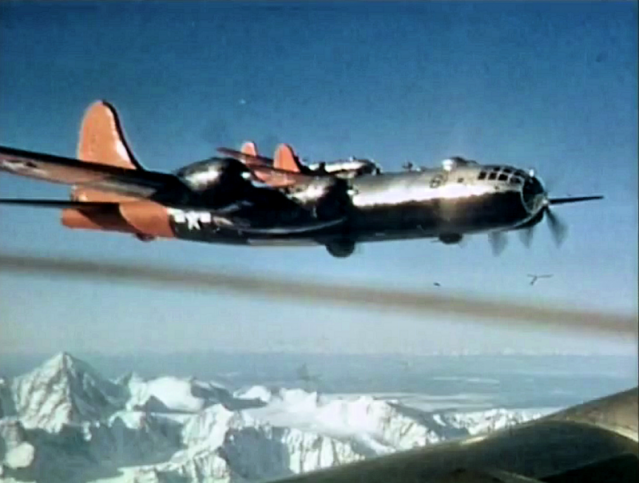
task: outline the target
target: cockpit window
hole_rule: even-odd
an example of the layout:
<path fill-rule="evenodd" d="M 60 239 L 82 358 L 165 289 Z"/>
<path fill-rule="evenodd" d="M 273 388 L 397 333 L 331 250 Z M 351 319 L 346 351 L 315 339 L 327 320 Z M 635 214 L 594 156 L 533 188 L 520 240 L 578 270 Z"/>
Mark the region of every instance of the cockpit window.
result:
<path fill-rule="evenodd" d="M 485 179 L 487 175 L 486 171 L 481 171 L 479 174 L 478 179 L 481 180 Z"/>
<path fill-rule="evenodd" d="M 514 171 L 510 168 L 504 168 L 502 169 L 503 173 L 507 173 L 509 174 L 513 172 Z"/>
<path fill-rule="evenodd" d="M 508 179 L 508 175 L 504 173 L 501 173 L 498 178 L 499 181 L 506 181 Z"/>
<path fill-rule="evenodd" d="M 495 172 L 491 172 L 488 177 L 489 180 L 495 180 L 497 177 L 497 173 Z"/>
<path fill-rule="evenodd" d="M 512 177 L 511 175 L 510 181 L 509 179 L 510 184 L 519 185 L 517 184 L 522 184 L 522 180 L 520 177 L 513 175 Z"/>

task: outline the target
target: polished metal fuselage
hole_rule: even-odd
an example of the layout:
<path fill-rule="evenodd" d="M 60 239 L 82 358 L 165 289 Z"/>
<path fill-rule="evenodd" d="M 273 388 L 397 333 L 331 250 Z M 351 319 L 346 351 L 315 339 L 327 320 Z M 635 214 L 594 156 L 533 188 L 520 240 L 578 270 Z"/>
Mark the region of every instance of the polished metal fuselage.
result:
<path fill-rule="evenodd" d="M 352 221 L 352 229 L 360 234 L 359 239 L 368 240 L 400 236 L 404 234 L 413 236 L 436 237 L 442 234 L 466 234 L 512 228 L 526 219 L 528 213 L 524 206 L 519 186 L 511 186 L 506 182 L 476 179 L 481 170 L 474 168 L 461 168 L 454 171 L 434 170 L 415 172 L 395 173 L 379 177 L 367 177 L 354 180 L 352 198 L 355 211 Z"/>
<path fill-rule="evenodd" d="M 381 167 L 371 160 L 352 158 L 344 161 L 336 161 L 310 164 L 308 167 L 312 172 L 318 172 L 325 171 L 325 172 L 342 178 L 349 179 L 370 174 L 379 174 L 382 172 Z"/>
<path fill-rule="evenodd" d="M 218 225 L 204 210 L 187 212 L 174 211 L 170 216 L 176 237 L 196 241 L 220 243 L 267 245 L 326 244 L 334 240 L 346 239 L 357 242 L 444 237 L 448 235 L 465 235 L 513 229 L 531 220 L 540 208 L 540 195 L 543 191 L 539 183 L 526 199 L 524 186 L 529 186 L 535 179 L 517 168 L 506 166 L 489 166 L 473 164 L 449 169 L 430 169 L 414 172 L 403 172 L 360 176 L 352 179 L 316 178 L 311 182 L 297 185 L 286 192 L 266 196 L 263 202 L 235 212 L 252 226 L 264 226 L 275 222 L 293 227 L 313 219 L 344 218 L 344 222 L 334 227 L 299 233 L 251 233 Z"/>

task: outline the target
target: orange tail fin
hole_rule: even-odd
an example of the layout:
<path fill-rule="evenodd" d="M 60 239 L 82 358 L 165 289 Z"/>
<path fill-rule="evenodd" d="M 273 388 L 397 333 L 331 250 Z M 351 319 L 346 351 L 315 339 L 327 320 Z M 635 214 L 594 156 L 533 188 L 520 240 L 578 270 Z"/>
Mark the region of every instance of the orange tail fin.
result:
<path fill-rule="evenodd" d="M 274 158 L 274 167 L 278 169 L 299 173 L 304 172 L 293 149 L 289 144 L 280 144 L 276 150 Z"/>
<path fill-rule="evenodd" d="M 126 142 L 117 113 L 114 107 L 103 101 L 96 101 L 85 112 L 80 131 L 76 157 L 80 160 L 133 170 L 142 170 L 143 168 L 136 160 Z M 135 198 L 86 188 L 78 187 L 72 191 L 72 199 L 80 201 L 127 201 Z"/>
<path fill-rule="evenodd" d="M 247 155 L 254 156 L 258 156 L 258 152 L 257 147 L 255 143 L 250 141 L 247 141 L 242 145 L 241 150 L 242 153 Z"/>
<path fill-rule="evenodd" d="M 258 157 L 258 151 L 257 147 L 255 143 L 251 141 L 247 141 L 243 143 L 241 149 L 241 153 L 250 156 Z M 257 171 L 253 173 L 259 180 L 267 184 L 271 183 L 272 176 L 268 173 L 267 173 Z M 249 166 L 260 166 L 266 164 L 262 161 L 258 160 L 249 159 L 246 160 L 246 164 Z"/>

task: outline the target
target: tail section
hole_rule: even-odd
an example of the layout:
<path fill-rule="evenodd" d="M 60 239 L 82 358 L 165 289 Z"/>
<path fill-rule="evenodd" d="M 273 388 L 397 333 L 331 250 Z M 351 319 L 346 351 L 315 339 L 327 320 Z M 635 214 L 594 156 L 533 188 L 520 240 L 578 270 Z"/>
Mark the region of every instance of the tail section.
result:
<path fill-rule="evenodd" d="M 280 144 L 276 150 L 274 160 L 274 167 L 281 170 L 297 173 L 303 173 L 304 170 L 293 149 L 289 144 Z"/>
<path fill-rule="evenodd" d="M 103 101 L 97 101 L 91 105 L 84 115 L 80 132 L 77 153 L 77 158 L 81 160 L 129 169 L 143 169 L 141 165 L 136 161 L 126 142 L 117 113 L 114 107 Z"/>
<path fill-rule="evenodd" d="M 104 101 L 96 101 L 89 107 L 84 116 L 79 135 L 79 141 L 77 149 L 77 156 L 79 160 L 133 170 L 144 170 L 133 155 L 125 140 L 122 128 L 115 108 Z M 137 199 L 117 194 L 80 187 L 75 187 L 72 192 L 71 196 L 73 200 L 92 202 L 112 202 L 127 201 Z"/>

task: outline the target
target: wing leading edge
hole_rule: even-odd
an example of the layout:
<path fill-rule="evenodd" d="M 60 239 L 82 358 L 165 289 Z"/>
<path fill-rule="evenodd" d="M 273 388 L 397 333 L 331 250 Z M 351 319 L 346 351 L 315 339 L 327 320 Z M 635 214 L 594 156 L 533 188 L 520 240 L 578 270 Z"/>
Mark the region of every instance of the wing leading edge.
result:
<path fill-rule="evenodd" d="M 268 480 L 273 483 L 349 483 L 353 482 L 382 483 L 430 482 L 435 483 L 526 482 L 566 482 L 588 481 L 623 482 L 636 481 L 639 456 L 637 445 L 637 388 L 636 388 L 582 404 L 536 420 L 486 434 L 414 449 L 285 478 Z"/>

